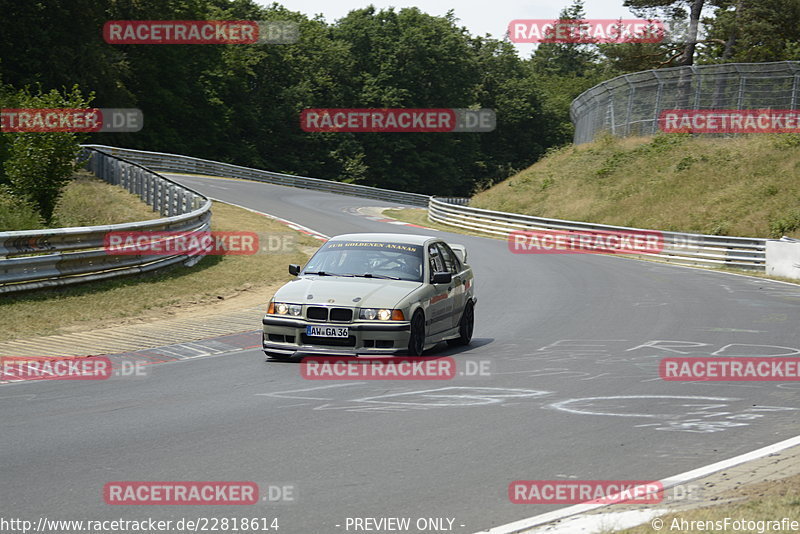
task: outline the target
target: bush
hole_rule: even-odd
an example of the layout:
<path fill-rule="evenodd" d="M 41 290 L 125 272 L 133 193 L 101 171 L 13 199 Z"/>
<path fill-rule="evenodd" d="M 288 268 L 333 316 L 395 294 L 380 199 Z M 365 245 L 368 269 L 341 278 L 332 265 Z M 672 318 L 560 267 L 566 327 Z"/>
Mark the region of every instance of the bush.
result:
<path fill-rule="evenodd" d="M 76 158 L 80 149 L 79 143 L 87 136 L 80 134 L 63 132 L 53 133 L 36 132 L 24 133 L 9 132 L 0 134 L 3 138 L 0 144 L 0 178 L 15 197 L 25 199 L 36 208 L 44 221 L 48 223 L 52 220 L 53 211 L 64 186 L 69 182 L 76 167 Z M 27 88 L 14 95 L 7 95 L 0 100 L 11 101 L 20 108 L 88 108 L 89 100 L 83 97 L 76 85 L 71 91 L 62 94 L 55 90 L 42 94 L 32 94 Z"/>
<path fill-rule="evenodd" d="M 0 191 L 0 231 L 14 231 L 44 228 L 44 222 L 33 205 L 23 199 L 17 198 L 7 192 Z"/>
<path fill-rule="evenodd" d="M 776 219 L 773 219 L 770 224 L 771 237 L 779 238 L 785 235 L 789 234 L 798 229 L 800 229 L 800 210 L 793 210 Z"/>

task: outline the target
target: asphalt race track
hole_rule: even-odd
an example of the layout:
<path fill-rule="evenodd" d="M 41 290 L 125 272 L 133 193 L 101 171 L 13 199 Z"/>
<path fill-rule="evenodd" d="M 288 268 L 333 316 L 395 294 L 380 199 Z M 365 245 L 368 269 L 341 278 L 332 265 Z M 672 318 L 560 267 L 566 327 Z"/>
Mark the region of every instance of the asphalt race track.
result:
<path fill-rule="evenodd" d="M 800 434 L 800 382 L 667 382 L 658 378 L 658 361 L 665 356 L 779 356 L 800 354 L 800 287 L 758 279 L 598 255 L 514 255 L 504 241 L 443 233 L 446 239 L 466 245 L 476 277 L 477 308 L 474 342 L 467 350 L 441 347 L 430 355 L 455 357 L 461 372 L 489 360 L 490 376 L 459 376 L 449 381 L 304 381 L 297 363 L 266 363 L 260 348 L 149 367 L 147 377 L 126 380 L 22 383 L 0 386 L 2 412 L 0 501 L 5 517 L 64 519 L 169 519 L 213 517 L 278 517 L 281 534 L 322 534 L 346 532 L 347 517 L 452 518 L 452 528 L 420 531 L 470 533 L 559 508 L 555 505 L 511 504 L 507 485 L 514 480 L 656 480 L 715 462 Z M 294 221 L 328 235 L 353 232 L 426 233 L 417 229 L 380 222 L 353 213 L 354 207 L 383 205 L 375 201 L 257 183 L 182 176 L 178 180 L 210 196 Z M 243 506 L 110 506 L 103 501 L 102 488 L 109 481 L 253 481 L 261 486 L 292 486 L 294 500 Z"/>

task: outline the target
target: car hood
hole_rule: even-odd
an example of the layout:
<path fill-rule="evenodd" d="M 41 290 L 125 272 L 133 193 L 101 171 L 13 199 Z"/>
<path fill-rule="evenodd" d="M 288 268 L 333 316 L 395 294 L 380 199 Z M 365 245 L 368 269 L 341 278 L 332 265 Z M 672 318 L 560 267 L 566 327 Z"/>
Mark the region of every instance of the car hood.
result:
<path fill-rule="evenodd" d="M 416 289 L 422 286 L 420 282 L 362 278 L 303 276 L 291 281 L 282 287 L 275 295 L 275 301 L 291 303 L 337 305 L 348 307 L 377 308 L 394 308 L 403 298 Z"/>

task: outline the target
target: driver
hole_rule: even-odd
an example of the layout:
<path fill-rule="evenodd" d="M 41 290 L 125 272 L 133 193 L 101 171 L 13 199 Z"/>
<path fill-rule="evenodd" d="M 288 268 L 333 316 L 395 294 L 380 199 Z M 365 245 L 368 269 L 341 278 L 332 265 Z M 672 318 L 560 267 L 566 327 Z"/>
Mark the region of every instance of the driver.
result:
<path fill-rule="evenodd" d="M 422 276 L 422 262 L 420 258 L 416 256 L 403 256 L 403 260 L 401 263 L 401 270 L 411 276 L 415 279 L 420 279 Z"/>

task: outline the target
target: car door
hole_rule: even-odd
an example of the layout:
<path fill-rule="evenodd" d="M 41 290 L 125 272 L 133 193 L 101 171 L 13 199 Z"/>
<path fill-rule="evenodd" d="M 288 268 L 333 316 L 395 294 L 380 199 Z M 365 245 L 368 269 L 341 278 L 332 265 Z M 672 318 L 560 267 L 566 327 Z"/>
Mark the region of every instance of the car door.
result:
<path fill-rule="evenodd" d="M 430 299 L 428 310 L 428 317 L 429 327 L 428 334 L 432 337 L 439 335 L 452 327 L 452 321 L 450 315 L 452 312 L 452 302 L 449 297 L 450 293 L 451 284 L 432 284 L 432 280 L 434 272 L 448 272 L 446 267 L 440 250 L 435 243 L 431 243 L 428 247 L 429 268 L 428 281 L 433 289 L 433 293 Z"/>
<path fill-rule="evenodd" d="M 452 273 L 452 282 L 448 286 L 448 312 L 450 316 L 448 323 L 450 328 L 458 326 L 466 300 L 465 293 L 464 278 L 465 272 L 457 256 L 447 244 L 443 242 L 435 243 L 439 249 L 446 271 Z"/>

